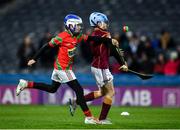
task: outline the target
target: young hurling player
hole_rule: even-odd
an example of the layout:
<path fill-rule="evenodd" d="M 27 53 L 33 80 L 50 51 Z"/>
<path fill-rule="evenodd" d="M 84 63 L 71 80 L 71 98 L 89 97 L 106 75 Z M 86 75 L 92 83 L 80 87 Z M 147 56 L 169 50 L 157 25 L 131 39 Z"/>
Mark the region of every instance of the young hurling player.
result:
<path fill-rule="evenodd" d="M 107 116 L 112 104 L 112 99 L 115 93 L 113 83 L 113 77 L 110 71 L 109 70 L 109 63 L 110 51 L 114 51 L 112 52 L 115 53 L 115 58 L 117 58 L 119 62 L 119 55 L 115 48 L 113 47 L 109 47 L 105 44 L 97 44 L 96 42 L 92 41 L 91 44 L 91 48 L 93 56 L 93 60 L 91 64 L 91 70 L 95 78 L 99 90 L 95 91 L 92 92 L 84 96 L 86 101 L 90 101 L 101 97 L 105 97 L 103 99 L 102 109 L 99 118 L 100 123 L 103 124 L 112 124 L 111 121 L 107 120 Z M 93 28 L 92 36 L 98 36 L 110 38 L 111 36 L 109 32 L 107 31 L 109 24 L 109 23 L 108 19 L 106 15 L 98 12 L 95 12 L 91 14 L 89 18 L 90 24 Z M 123 64 L 120 68 L 124 71 L 128 71 L 128 69 L 127 64 Z M 72 105 L 76 105 L 74 104 L 72 103 Z M 75 106 L 71 106 L 74 107 L 75 110 Z"/>

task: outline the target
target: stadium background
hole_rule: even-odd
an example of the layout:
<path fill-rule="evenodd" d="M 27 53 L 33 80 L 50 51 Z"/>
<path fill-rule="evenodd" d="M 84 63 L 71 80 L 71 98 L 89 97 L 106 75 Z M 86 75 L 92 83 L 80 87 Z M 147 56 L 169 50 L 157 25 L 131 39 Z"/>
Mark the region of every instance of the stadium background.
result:
<path fill-rule="evenodd" d="M 114 82 L 116 90 L 116 95 L 114 101 L 114 105 L 123 106 L 150 106 L 173 107 L 180 107 L 180 36 L 179 38 L 180 30 L 180 9 L 180 0 L 132 0 L 76 0 L 72 1 L 62 0 L 1 0 L 0 3 L 0 104 L 66 104 L 69 97 L 73 97 L 73 92 L 64 85 L 60 88 L 56 94 L 48 94 L 40 91 L 32 90 L 26 90 L 18 97 L 15 96 L 15 88 L 20 78 L 37 81 L 41 81 L 49 83 L 53 64 L 53 60 L 57 50 L 45 53 L 35 66 L 31 68 L 27 68 L 26 63 L 29 58 L 44 44 L 52 37 L 59 32 L 63 30 L 63 19 L 66 14 L 70 13 L 74 13 L 82 17 L 84 24 L 84 32 L 90 34 L 91 27 L 90 29 L 88 18 L 91 12 L 98 11 L 107 14 L 110 21 L 110 31 L 112 32 L 112 36 L 118 39 L 121 47 L 125 50 L 125 54 L 129 67 L 137 71 L 145 73 L 151 73 L 155 74 L 155 77 L 146 81 L 142 81 L 136 76 L 120 72 L 116 69 L 120 66 L 116 62 L 113 58 L 109 59 L 111 64 L 110 68 L 114 75 Z M 86 93 L 97 88 L 90 71 L 91 53 L 90 55 L 89 45 L 81 43 L 78 47 L 77 54 L 75 58 L 75 70 L 78 79 L 84 88 Z M 129 33 L 123 33 L 122 30 L 123 25 L 129 26 Z M 91 104 L 100 105 L 100 99 Z"/>

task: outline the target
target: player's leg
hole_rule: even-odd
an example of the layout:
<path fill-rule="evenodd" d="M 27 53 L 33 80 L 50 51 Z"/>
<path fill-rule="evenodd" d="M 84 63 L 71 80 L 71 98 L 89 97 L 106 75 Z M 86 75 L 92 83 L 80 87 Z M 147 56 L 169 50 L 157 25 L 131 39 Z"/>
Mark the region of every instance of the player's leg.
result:
<path fill-rule="evenodd" d="M 80 105 L 81 108 L 86 118 L 85 119 L 85 123 L 88 124 L 97 124 L 98 122 L 98 120 L 93 117 L 90 110 L 89 109 L 87 105 L 84 97 L 84 93 L 83 89 L 77 80 L 76 78 L 75 80 L 74 80 L 67 82 L 68 86 L 73 89 L 76 95 L 77 100 L 77 104 Z"/>
<path fill-rule="evenodd" d="M 124 56 L 123 58 L 124 53 L 123 55 L 123 50 L 121 50 L 121 49 L 116 47 L 116 46 L 112 44 L 108 44 L 108 45 L 110 49 L 110 53 L 117 61 L 120 65 L 124 65 L 125 63 Z"/>
<path fill-rule="evenodd" d="M 94 76 L 94 77 L 96 81 L 97 87 L 98 85 L 99 90 L 93 91 L 84 96 L 86 102 L 91 101 L 95 99 L 99 98 L 105 95 L 104 89 L 101 89 L 104 87 L 102 87 L 104 84 L 102 70 L 94 67 L 91 67 L 91 71 Z M 73 104 L 71 105 L 74 109 L 76 108 L 76 104 L 78 104 L 78 102 L 76 101 L 71 101 L 70 99 L 70 104 Z"/>
<path fill-rule="evenodd" d="M 92 116 L 91 112 L 88 107 L 86 103 L 84 98 L 84 94 L 83 89 L 77 80 L 75 75 L 72 70 L 59 70 L 57 71 L 56 71 L 58 75 L 58 77 L 61 81 L 61 83 L 67 83 L 70 88 L 72 88 L 76 95 L 77 99 L 77 101 L 83 111 L 85 116 L 86 116 L 85 121 L 86 124 L 96 124 L 100 122 Z"/>
<path fill-rule="evenodd" d="M 108 119 L 107 121 L 107 116 L 111 107 L 112 103 L 113 97 L 115 93 L 114 89 L 113 84 L 114 83 L 111 82 L 107 83 L 104 87 L 105 90 L 106 88 L 106 93 L 104 97 L 103 98 L 103 102 L 101 112 L 99 118 L 100 122 L 103 124 L 112 124 Z"/>
<path fill-rule="evenodd" d="M 91 92 L 84 96 L 85 98 L 85 100 L 86 102 L 91 101 L 95 99 L 97 99 L 103 96 L 103 90 L 99 89 L 99 90 Z"/>
<path fill-rule="evenodd" d="M 56 92 L 59 87 L 61 84 L 61 78 L 60 80 L 58 72 L 57 70 L 53 70 L 52 77 L 51 75 L 52 83 L 51 85 L 43 83 L 39 83 L 31 81 L 27 81 L 22 79 L 20 79 L 19 83 L 16 89 L 16 95 L 19 95 L 21 91 L 22 91 L 26 88 L 32 88 L 41 90 L 52 93 Z"/>
<path fill-rule="evenodd" d="M 76 95 L 77 99 L 78 106 L 79 104 L 80 106 L 83 111 L 86 117 L 87 116 L 92 116 L 90 111 L 89 110 L 89 109 L 85 102 L 83 89 L 77 80 L 76 78 L 75 80 L 67 82 L 67 83 L 70 88 L 72 88 Z"/>
<path fill-rule="evenodd" d="M 61 84 L 62 83 L 57 82 L 52 80 L 52 84 L 51 85 L 43 83 L 40 83 L 34 82 L 32 86 L 30 87 L 37 89 L 45 91 L 51 93 L 55 93 Z"/>
<path fill-rule="evenodd" d="M 42 90 L 50 93 L 55 93 L 61 84 L 58 82 L 52 80 L 52 84 L 39 83 L 37 82 L 29 81 L 21 79 L 20 80 L 20 81 L 17 87 L 16 92 L 17 97 L 20 93 L 22 91 L 26 88 L 30 88 Z"/>
<path fill-rule="evenodd" d="M 103 71 L 104 80 L 108 82 L 105 84 L 103 88 L 106 93 L 103 99 L 103 102 L 101 112 L 99 118 L 100 122 L 103 124 L 113 124 L 108 120 L 106 119 L 109 111 L 111 107 L 114 94 L 115 94 L 113 83 L 113 77 L 110 72 L 109 69 L 107 69 Z"/>
<path fill-rule="evenodd" d="M 104 87 L 103 75 L 102 70 L 94 67 L 91 67 L 91 71 L 94 76 L 94 77 L 96 81 L 97 87 L 98 85 L 99 90 L 88 93 L 90 94 L 85 95 L 85 100 L 88 101 L 92 101 L 93 100 L 101 97 L 104 96 L 105 93 L 103 89 L 101 89 L 103 85 Z"/>

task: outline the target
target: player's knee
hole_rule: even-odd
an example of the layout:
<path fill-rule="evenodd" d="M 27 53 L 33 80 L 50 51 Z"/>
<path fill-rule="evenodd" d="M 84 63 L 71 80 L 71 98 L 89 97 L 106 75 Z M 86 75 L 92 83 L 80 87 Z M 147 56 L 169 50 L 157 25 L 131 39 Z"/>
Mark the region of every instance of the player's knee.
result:
<path fill-rule="evenodd" d="M 84 93 L 83 89 L 82 88 L 80 89 L 79 90 L 76 94 L 77 100 L 77 104 L 81 104 L 81 103 L 85 102 Z"/>
<path fill-rule="evenodd" d="M 115 96 L 115 91 L 113 90 L 112 89 L 111 94 L 112 97 Z"/>
<path fill-rule="evenodd" d="M 109 91 L 108 91 L 106 95 L 109 97 L 111 97 L 111 98 L 115 95 L 115 91 L 113 90 Z"/>
<path fill-rule="evenodd" d="M 79 103 L 79 105 L 83 103 L 84 102 L 86 102 L 84 96 L 78 95 L 77 96 L 77 100 L 76 101 L 78 105 Z"/>
<path fill-rule="evenodd" d="M 55 87 L 51 87 L 49 92 L 51 93 L 55 93 L 57 90 L 57 88 Z"/>

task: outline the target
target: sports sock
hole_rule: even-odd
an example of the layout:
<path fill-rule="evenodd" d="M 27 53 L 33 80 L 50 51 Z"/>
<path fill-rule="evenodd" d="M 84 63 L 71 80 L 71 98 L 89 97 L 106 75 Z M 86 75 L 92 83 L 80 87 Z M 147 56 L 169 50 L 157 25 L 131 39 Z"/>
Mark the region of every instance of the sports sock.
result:
<path fill-rule="evenodd" d="M 112 99 L 107 97 L 104 97 L 104 100 L 102 106 L 101 113 L 99 117 L 99 120 L 103 120 L 106 119 L 107 116 L 112 104 Z"/>
<path fill-rule="evenodd" d="M 86 101 L 90 101 L 95 99 L 94 92 L 92 92 L 84 96 Z"/>
<path fill-rule="evenodd" d="M 35 87 L 34 86 L 34 82 L 32 81 L 28 81 L 28 86 L 26 87 L 31 88 Z"/>
<path fill-rule="evenodd" d="M 88 111 L 83 111 L 85 116 L 87 117 L 91 117 L 92 115 L 90 110 L 86 110 Z"/>
<path fill-rule="evenodd" d="M 102 96 L 99 91 L 95 91 L 93 92 L 92 92 L 84 96 L 86 101 L 87 103 L 87 101 L 91 101 L 98 98 L 102 97 Z"/>

